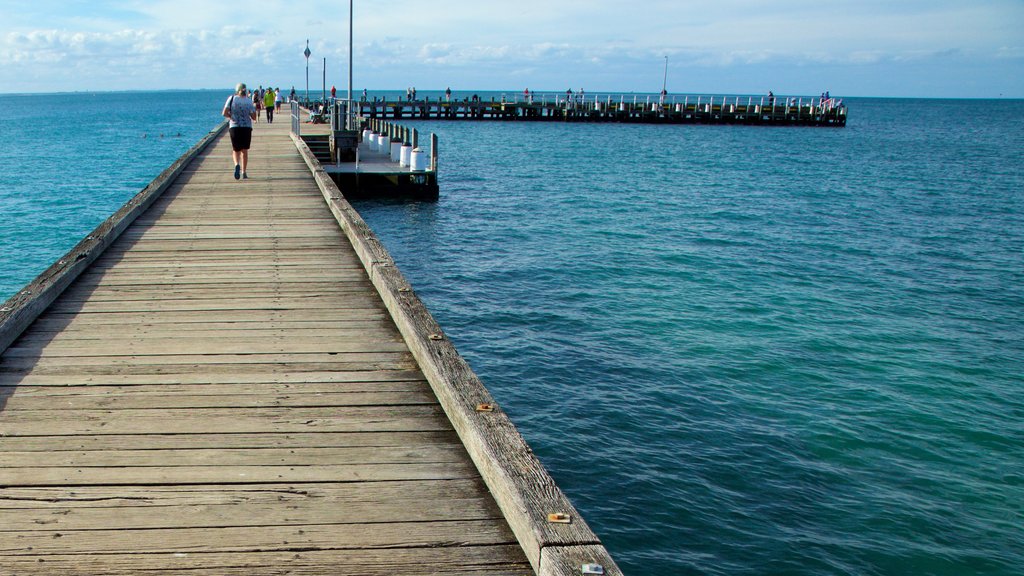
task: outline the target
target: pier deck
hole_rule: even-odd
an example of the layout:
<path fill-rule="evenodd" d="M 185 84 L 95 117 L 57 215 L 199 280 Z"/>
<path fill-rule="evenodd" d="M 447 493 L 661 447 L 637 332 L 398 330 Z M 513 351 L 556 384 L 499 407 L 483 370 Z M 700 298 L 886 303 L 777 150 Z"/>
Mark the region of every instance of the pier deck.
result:
<path fill-rule="evenodd" d="M 84 261 L 80 275 L 52 302 L 38 301 L 50 280 L 42 278 L 11 300 L 0 315 L 0 331 L 18 331 L 0 358 L 0 561 L 4 574 L 490 574 L 577 573 L 596 542 L 579 519 L 566 537 L 539 522 L 527 528 L 496 501 L 469 452 L 474 450 L 455 428 L 332 210 L 301 152 L 289 137 L 287 120 L 255 127 L 249 179 L 235 182 L 230 167 L 230 143 L 225 130 L 168 180 L 151 204 L 104 251 L 93 235 L 55 267 Z M 564 536 L 568 556 L 541 565 L 541 551 Z M 21 312 L 34 318 L 26 329 L 12 328 Z"/>

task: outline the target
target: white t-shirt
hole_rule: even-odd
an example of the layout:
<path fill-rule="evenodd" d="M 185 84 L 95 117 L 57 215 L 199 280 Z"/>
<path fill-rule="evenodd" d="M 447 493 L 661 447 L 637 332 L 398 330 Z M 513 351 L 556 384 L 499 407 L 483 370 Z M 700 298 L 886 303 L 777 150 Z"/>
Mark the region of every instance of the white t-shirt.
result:
<path fill-rule="evenodd" d="M 238 127 L 249 128 L 253 126 L 251 115 L 256 111 L 252 100 L 248 97 L 233 95 L 225 102 L 224 108 L 229 108 L 231 115 L 229 128 L 234 128 Z"/>

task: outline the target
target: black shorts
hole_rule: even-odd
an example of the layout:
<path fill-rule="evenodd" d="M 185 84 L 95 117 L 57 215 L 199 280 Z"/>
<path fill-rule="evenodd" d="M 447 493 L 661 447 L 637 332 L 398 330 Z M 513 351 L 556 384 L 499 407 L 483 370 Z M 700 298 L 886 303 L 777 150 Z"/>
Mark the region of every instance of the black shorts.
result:
<path fill-rule="evenodd" d="M 235 127 L 229 129 L 230 136 L 233 150 L 236 151 L 248 150 L 251 145 L 252 127 Z"/>

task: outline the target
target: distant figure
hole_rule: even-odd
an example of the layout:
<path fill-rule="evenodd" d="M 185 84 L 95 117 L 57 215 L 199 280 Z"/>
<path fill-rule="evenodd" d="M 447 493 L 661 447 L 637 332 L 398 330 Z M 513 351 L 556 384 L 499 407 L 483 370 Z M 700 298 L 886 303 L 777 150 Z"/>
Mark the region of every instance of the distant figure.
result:
<path fill-rule="evenodd" d="M 234 164 L 234 176 L 236 180 L 247 177 L 248 152 L 251 145 L 253 122 L 258 117 L 252 100 L 247 96 L 247 89 L 245 83 L 239 83 L 234 94 L 226 101 L 221 114 L 229 120 L 229 132 L 232 145 L 232 157 Z"/>
<path fill-rule="evenodd" d="M 532 99 L 530 91 L 527 87 L 525 90 L 524 88 L 524 101 L 528 103 L 532 103 Z"/>
<path fill-rule="evenodd" d="M 275 107 L 279 112 L 283 104 L 283 94 L 280 87 L 278 87 L 275 92 Z"/>
<path fill-rule="evenodd" d="M 367 101 L 367 90 L 364 88 L 362 91 L 362 95 L 361 99 L 363 102 Z"/>
<path fill-rule="evenodd" d="M 664 105 L 667 97 L 667 90 L 663 88 L 663 89 L 660 94 L 659 105 Z"/>
<path fill-rule="evenodd" d="M 416 100 L 417 96 L 417 91 L 415 87 L 412 87 L 412 93 L 411 91 L 412 99 L 415 100 Z"/>
<path fill-rule="evenodd" d="M 294 86 L 293 86 L 289 95 L 289 101 L 297 101 L 297 94 Z"/>
<path fill-rule="evenodd" d="M 331 97 L 332 99 L 336 98 L 336 88 L 333 84 L 331 90 Z"/>
<path fill-rule="evenodd" d="M 273 120 L 275 107 L 276 96 L 272 88 L 268 88 L 263 99 L 263 103 L 266 110 L 267 122 L 272 124 Z"/>
<path fill-rule="evenodd" d="M 775 97 L 772 91 L 769 91 L 768 94 L 769 105 L 774 107 L 775 101 Z"/>
<path fill-rule="evenodd" d="M 259 116 L 263 106 L 263 101 L 258 90 L 257 91 L 253 91 L 251 99 L 256 110 L 256 116 L 255 120 L 257 124 L 259 121 Z"/>
<path fill-rule="evenodd" d="M 451 96 L 452 92 L 450 88 L 451 87 L 447 87 L 445 93 L 445 98 L 447 102 L 451 102 Z"/>

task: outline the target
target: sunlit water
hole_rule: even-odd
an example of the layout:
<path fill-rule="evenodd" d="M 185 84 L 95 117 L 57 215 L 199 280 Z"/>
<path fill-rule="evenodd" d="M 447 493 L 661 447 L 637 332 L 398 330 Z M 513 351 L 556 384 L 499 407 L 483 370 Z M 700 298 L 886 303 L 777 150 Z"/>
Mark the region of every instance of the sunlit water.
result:
<path fill-rule="evenodd" d="M 1021 574 L 1024 570 L 1024 195 L 1022 102 L 996 101 L 858 100 L 845 129 L 441 122 L 415 122 L 417 129 L 439 133 L 441 200 L 435 204 L 358 203 L 358 207 L 449 335 L 628 574 Z M 224 94 L 197 93 L 0 97 L 0 126 L 6 146 L 0 152 L 0 235 L 7 258 L 0 275 L 0 296 L 10 296 L 214 126 Z"/>

